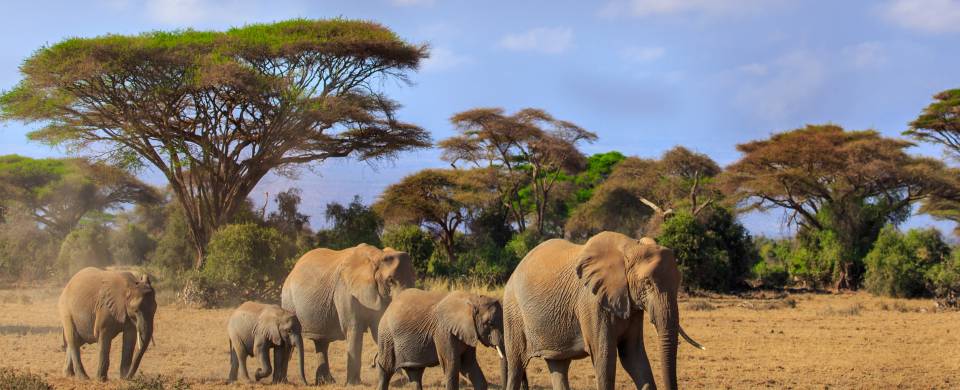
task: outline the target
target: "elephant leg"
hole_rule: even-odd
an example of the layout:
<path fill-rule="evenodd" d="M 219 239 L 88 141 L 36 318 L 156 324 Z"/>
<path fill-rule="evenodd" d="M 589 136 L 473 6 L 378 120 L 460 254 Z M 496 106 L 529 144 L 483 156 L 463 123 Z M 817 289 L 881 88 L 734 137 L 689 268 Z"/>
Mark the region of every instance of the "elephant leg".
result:
<path fill-rule="evenodd" d="M 64 322 L 64 341 L 66 345 L 67 362 L 65 370 L 68 376 L 76 376 L 81 379 L 86 380 L 89 378 L 83 366 L 80 351 L 82 343 L 79 336 L 76 331 L 71 319 L 67 318 Z"/>
<path fill-rule="evenodd" d="M 137 342 L 137 335 L 136 328 L 132 326 L 126 326 L 122 333 L 122 344 L 119 376 L 122 378 L 126 378 L 132 361 L 134 349 Z"/>
<path fill-rule="evenodd" d="M 235 382 L 237 379 L 238 369 L 239 363 L 239 359 L 235 350 L 233 346 L 233 342 L 231 340 L 230 344 L 230 348 L 229 352 L 230 358 L 230 370 L 228 376 L 228 382 L 231 383 Z"/>
<path fill-rule="evenodd" d="M 69 349 L 68 348 L 65 352 L 65 363 L 64 372 L 65 376 L 70 377 L 74 376 L 74 374 L 75 374 Z"/>
<path fill-rule="evenodd" d="M 461 371 L 471 382 L 475 390 L 487 390 L 488 384 L 476 357 L 476 352 L 475 348 L 471 348 L 461 356 Z"/>
<path fill-rule="evenodd" d="M 415 384 L 415 390 L 423 390 L 422 383 L 422 379 L 424 368 L 419 367 L 417 368 L 405 368 L 404 370 L 409 380 Z"/>
<path fill-rule="evenodd" d="M 363 328 L 357 325 L 353 325 L 346 331 L 346 337 L 348 350 L 347 373 L 347 385 L 357 385 L 361 384 L 360 370 L 361 366 L 362 344 Z"/>
<path fill-rule="evenodd" d="M 109 363 L 111 346 L 112 336 L 108 336 L 106 331 L 101 330 L 98 337 L 99 355 L 99 364 L 97 374 L 98 380 L 105 382 L 107 379 L 107 372 L 109 368 Z"/>
<path fill-rule="evenodd" d="M 569 390 L 570 388 L 568 381 L 568 372 L 571 361 L 566 359 L 564 360 L 546 360 L 550 376 L 552 387 L 555 390 Z"/>
<path fill-rule="evenodd" d="M 393 367 L 384 367 L 377 364 L 378 372 L 378 388 L 381 390 L 385 390 L 389 389 L 390 381 L 394 372 Z"/>
<path fill-rule="evenodd" d="M 615 345 L 607 340 L 598 340 L 597 345 L 590 348 L 591 356 L 595 370 L 598 390 L 614 390 L 616 367 L 616 350 Z"/>
<path fill-rule="evenodd" d="M 505 352 L 506 368 L 506 378 L 504 378 L 504 389 L 513 390 L 526 389 L 525 361 L 522 357 L 522 352 L 508 346 Z"/>
<path fill-rule="evenodd" d="M 286 383 L 286 370 L 285 360 L 288 356 L 287 351 L 288 348 L 284 346 L 278 346 L 273 348 L 273 370 L 271 382 L 273 384 L 277 384 Z"/>
<path fill-rule="evenodd" d="M 314 340 L 314 343 L 318 358 L 318 366 L 316 370 L 316 379 L 315 381 L 316 385 L 331 384 L 336 383 L 330 371 L 328 356 L 329 340 Z"/>
<path fill-rule="evenodd" d="M 232 341 L 233 353 L 237 359 L 239 378 L 240 379 L 245 382 L 252 382 L 249 376 L 248 369 L 246 363 L 248 355 L 242 343 L 236 341 Z"/>
<path fill-rule="evenodd" d="M 456 350 L 454 343 L 458 343 L 459 340 L 453 341 L 451 340 L 447 341 L 435 340 L 439 359 L 445 376 L 445 390 L 459 390 L 459 377 L 461 370 L 461 356 Z M 452 334 L 450 337 L 453 338 Z"/>
<path fill-rule="evenodd" d="M 651 388 L 655 388 L 655 383 L 651 367 L 644 346 L 642 335 L 638 335 L 638 337 L 630 337 L 619 345 L 617 349 L 621 364 L 624 369 L 631 378 L 637 388 L 641 389 L 648 385 Z"/>

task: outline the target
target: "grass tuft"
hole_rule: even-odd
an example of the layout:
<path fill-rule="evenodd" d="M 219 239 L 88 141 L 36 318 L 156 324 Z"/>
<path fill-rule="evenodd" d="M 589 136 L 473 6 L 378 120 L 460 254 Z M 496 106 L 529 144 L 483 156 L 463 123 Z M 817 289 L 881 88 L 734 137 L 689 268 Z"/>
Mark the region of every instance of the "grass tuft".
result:
<path fill-rule="evenodd" d="M 190 386 L 181 378 L 177 378 L 175 379 L 159 375 L 155 376 L 150 376 L 138 375 L 122 386 L 118 387 L 118 390 L 189 390 Z"/>
<path fill-rule="evenodd" d="M 48 383 L 39 375 L 7 368 L 0 368 L 0 390 L 51 390 L 55 388 Z"/>

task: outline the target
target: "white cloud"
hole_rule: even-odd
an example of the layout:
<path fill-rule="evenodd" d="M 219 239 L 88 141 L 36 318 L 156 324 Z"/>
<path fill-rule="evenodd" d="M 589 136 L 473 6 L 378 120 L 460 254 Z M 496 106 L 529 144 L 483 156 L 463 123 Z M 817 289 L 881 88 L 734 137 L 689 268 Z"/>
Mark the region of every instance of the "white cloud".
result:
<path fill-rule="evenodd" d="M 433 48 L 430 52 L 430 56 L 421 63 L 421 69 L 426 72 L 441 71 L 450 69 L 473 62 L 472 58 L 468 56 L 458 54 L 446 48 Z"/>
<path fill-rule="evenodd" d="M 602 16 L 614 17 L 625 15 L 629 15 L 637 17 L 651 17 L 672 15 L 689 14 L 713 16 L 745 13 L 755 11 L 764 7 L 776 6 L 784 1 L 778 0 L 611 0 L 599 11 Z"/>
<path fill-rule="evenodd" d="M 390 0 L 390 3 L 396 6 L 404 7 L 419 6 L 431 6 L 436 2 L 433 0 Z"/>
<path fill-rule="evenodd" d="M 564 52 L 572 45 L 573 33 L 572 29 L 568 28 L 536 28 L 523 33 L 509 34 L 501 39 L 499 46 L 510 50 L 519 51 L 530 51 L 551 54 L 558 54 Z"/>
<path fill-rule="evenodd" d="M 859 44 L 843 48 L 842 53 L 848 63 L 855 68 L 862 69 L 880 66 L 887 62 L 886 50 L 882 44 L 878 42 L 864 42 Z"/>
<path fill-rule="evenodd" d="M 740 88 L 735 94 L 735 102 L 744 110 L 770 120 L 780 120 L 802 110 L 802 105 L 809 103 L 825 85 L 827 68 L 823 61 L 812 52 L 798 50 L 786 54 L 766 64 L 748 64 L 738 68 L 740 76 L 735 78 L 734 85 Z"/>
<path fill-rule="evenodd" d="M 654 61 L 662 57 L 665 53 L 665 49 L 661 47 L 628 47 L 621 50 L 620 53 L 621 57 L 630 62 L 641 63 Z"/>
<path fill-rule="evenodd" d="M 952 0 L 892 0 L 883 5 L 881 12 L 886 19 L 905 28 L 930 33 L 943 33 L 960 32 L 960 1 Z"/>

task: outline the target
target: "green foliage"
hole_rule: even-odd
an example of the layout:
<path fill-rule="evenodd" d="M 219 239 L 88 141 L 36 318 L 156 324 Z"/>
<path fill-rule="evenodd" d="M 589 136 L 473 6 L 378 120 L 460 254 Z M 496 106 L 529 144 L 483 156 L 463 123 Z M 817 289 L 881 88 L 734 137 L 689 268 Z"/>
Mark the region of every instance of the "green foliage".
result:
<path fill-rule="evenodd" d="M 926 272 L 925 277 L 928 291 L 942 304 L 949 307 L 958 308 L 960 304 L 960 250 L 954 250 L 951 257 L 942 262 L 932 265 Z"/>
<path fill-rule="evenodd" d="M 162 232 L 157 242 L 156 248 L 150 259 L 150 263 L 174 273 L 179 273 L 191 269 L 193 263 L 196 256 L 186 217 L 181 208 L 176 202 L 170 202 L 164 210 L 165 215 Z"/>
<path fill-rule="evenodd" d="M 789 281 L 789 273 L 787 269 L 787 263 L 792 253 L 792 247 L 793 243 L 791 239 L 774 240 L 763 237 L 759 237 L 754 240 L 760 259 L 753 267 L 751 271 L 751 275 L 753 279 L 759 282 L 760 286 L 768 288 L 782 288 L 786 286 Z"/>
<path fill-rule="evenodd" d="M 9 368 L 0 368 L 0 390 L 52 390 L 55 388 L 48 383 L 39 375 L 27 372 L 23 372 Z"/>
<path fill-rule="evenodd" d="M 583 203 L 589 200 L 593 194 L 593 189 L 607 179 L 615 166 L 627 157 L 618 151 L 610 151 L 610 152 L 594 154 L 588 157 L 586 169 L 578 174 L 574 179 L 577 189 L 574 200 L 575 204 Z"/>
<path fill-rule="evenodd" d="M 403 251 L 409 254 L 419 276 L 426 276 L 429 274 L 428 269 L 428 264 L 435 250 L 435 246 L 433 241 L 427 233 L 415 225 L 399 225 L 388 229 L 383 233 L 382 242 L 385 247 L 391 247 L 397 250 Z"/>
<path fill-rule="evenodd" d="M 157 241 L 152 238 L 143 228 L 135 224 L 128 223 L 118 227 L 110 232 L 110 249 L 113 261 L 117 264 L 130 265 L 140 265 L 145 263 L 147 258 L 157 247 Z"/>
<path fill-rule="evenodd" d="M 70 232 L 61 245 L 58 260 L 61 276 L 68 278 L 85 267 L 105 267 L 113 263 L 109 247 L 109 230 L 101 224 L 91 223 L 85 224 Z"/>
<path fill-rule="evenodd" d="M 329 229 L 317 231 L 317 246 L 335 249 L 342 249 L 352 247 L 364 243 L 375 246 L 381 246 L 380 233 L 383 227 L 383 219 L 369 206 L 364 204 L 358 194 L 349 204 L 345 206 L 335 202 L 328 203 L 326 207 L 326 221 L 332 225 Z"/>
<path fill-rule="evenodd" d="M 758 259 L 751 236 L 746 231 L 727 210 L 718 209 L 708 214 L 705 221 L 700 221 L 688 212 L 682 211 L 671 217 L 663 224 L 661 233 L 657 238 L 658 243 L 674 250 L 683 275 L 686 288 L 711 290 L 724 292 L 739 288 Z"/>
<path fill-rule="evenodd" d="M 535 247 L 546 239 L 534 231 L 526 231 L 514 235 L 506 245 L 505 250 L 515 259 L 517 263 L 521 260 Z"/>
<path fill-rule="evenodd" d="M 289 270 L 286 268 L 287 260 L 297 255 L 293 242 L 273 228 L 265 227 L 250 223 L 225 226 L 217 231 L 210 240 L 207 259 L 200 275 L 207 282 L 228 291 L 235 297 L 246 299 L 274 299 L 278 296 L 282 280 Z"/>
<path fill-rule="evenodd" d="M 830 284 L 834 279 L 834 273 L 843 251 L 835 233 L 829 230 L 819 231 L 801 231 L 797 239 L 797 243 L 788 260 L 788 270 L 790 275 L 807 287 L 821 288 Z"/>
<path fill-rule="evenodd" d="M 54 274 L 54 268 L 59 252 L 61 242 L 43 230 L 21 209 L 14 208 L 9 210 L 5 222 L 0 223 L 0 277 L 13 280 L 31 281 L 44 279 Z"/>
<path fill-rule="evenodd" d="M 931 278 L 936 280 L 935 285 L 949 285 L 949 273 L 943 273 L 944 266 L 932 271 L 933 266 L 941 264 L 949 259 L 950 249 L 945 243 L 939 231 L 932 229 L 912 229 L 905 234 L 901 233 L 891 226 L 887 226 L 881 232 L 873 248 L 865 259 L 866 265 L 865 287 L 874 294 L 896 297 L 917 297 L 929 295 L 927 279 L 929 274 Z M 941 279 L 941 275 L 947 277 Z"/>

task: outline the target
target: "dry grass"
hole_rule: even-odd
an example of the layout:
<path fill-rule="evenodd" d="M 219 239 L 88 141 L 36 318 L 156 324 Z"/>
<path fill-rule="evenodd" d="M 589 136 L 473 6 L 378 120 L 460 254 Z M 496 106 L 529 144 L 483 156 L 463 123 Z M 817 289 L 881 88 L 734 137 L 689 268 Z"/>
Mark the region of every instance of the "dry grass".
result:
<path fill-rule="evenodd" d="M 682 388 L 724 389 L 767 388 L 821 389 L 826 388 L 908 388 L 960 388 L 960 328 L 960 312 L 940 312 L 933 310 L 933 301 L 881 299 L 862 294 L 804 294 L 798 295 L 742 298 L 723 296 L 699 297 L 682 302 L 682 323 L 687 332 L 707 347 L 703 352 L 683 343 L 679 353 L 679 378 Z M 182 378 L 194 389 L 249 389 L 254 388 L 291 389 L 295 386 L 227 385 L 224 380 L 229 366 L 225 330 L 229 309 L 203 310 L 163 305 L 157 315 L 156 344 L 145 357 L 141 372 L 149 377 L 164 376 L 172 386 L 174 378 Z M 39 375 L 59 389 L 97 389 L 105 387 L 95 382 L 76 381 L 62 377 L 63 354 L 56 310 L 57 289 L 33 289 L 25 290 L 0 290 L 0 366 L 26 370 Z M 571 385 L 578 389 L 594 389 L 594 376 L 588 359 L 576 361 L 571 368 Z M 478 353 L 491 383 L 500 383 L 496 352 L 484 347 Z M 533 360 L 528 370 L 534 388 L 550 388 L 545 365 L 541 360 Z M 344 342 L 331 345 L 333 375 L 342 381 L 345 374 Z M 363 380 L 369 386 L 375 384 L 375 372 L 367 366 L 373 358 L 374 346 L 368 335 L 365 346 Z M 648 351 L 655 369 L 659 364 L 653 329 L 647 324 Z M 438 367 L 426 371 L 425 381 L 431 389 L 441 388 L 441 373 Z M 89 374 L 96 370 L 95 346 L 86 346 L 82 354 Z M 633 388 L 624 372 L 617 369 L 617 388 Z M 130 383 L 112 379 L 105 388 L 117 389 Z M 307 358 L 309 378 L 317 360 L 311 353 Z M 714 310 L 691 309 L 708 305 Z M 115 378 L 117 357 L 110 377 Z M 117 339 L 112 350 L 118 354 Z M 494 296 L 496 290 L 482 290 Z M 328 386 L 324 389 L 337 389 L 341 386 Z"/>

